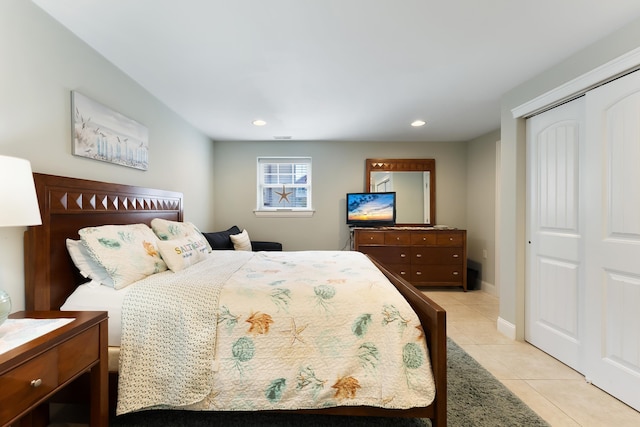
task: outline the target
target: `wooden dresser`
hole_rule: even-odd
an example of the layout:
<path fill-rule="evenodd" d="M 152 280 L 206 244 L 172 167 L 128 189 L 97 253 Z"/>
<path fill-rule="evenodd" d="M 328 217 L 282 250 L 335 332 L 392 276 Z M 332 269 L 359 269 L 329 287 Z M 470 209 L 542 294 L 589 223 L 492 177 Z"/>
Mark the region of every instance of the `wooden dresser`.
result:
<path fill-rule="evenodd" d="M 379 228 L 353 228 L 354 249 L 361 252 L 372 256 L 392 271 L 397 273 L 415 286 L 459 286 L 467 290 L 467 273 L 466 230 L 452 229 L 439 229 L 427 227 L 383 227 Z"/>

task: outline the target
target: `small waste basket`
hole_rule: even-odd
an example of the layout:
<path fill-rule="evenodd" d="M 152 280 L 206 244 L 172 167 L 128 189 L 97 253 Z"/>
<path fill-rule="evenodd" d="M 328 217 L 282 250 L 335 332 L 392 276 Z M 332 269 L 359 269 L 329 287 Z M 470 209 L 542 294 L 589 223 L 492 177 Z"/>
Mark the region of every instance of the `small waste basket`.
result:
<path fill-rule="evenodd" d="M 473 290 L 480 289 L 479 278 L 480 280 L 479 273 L 479 264 L 471 260 L 467 260 L 467 290 Z"/>

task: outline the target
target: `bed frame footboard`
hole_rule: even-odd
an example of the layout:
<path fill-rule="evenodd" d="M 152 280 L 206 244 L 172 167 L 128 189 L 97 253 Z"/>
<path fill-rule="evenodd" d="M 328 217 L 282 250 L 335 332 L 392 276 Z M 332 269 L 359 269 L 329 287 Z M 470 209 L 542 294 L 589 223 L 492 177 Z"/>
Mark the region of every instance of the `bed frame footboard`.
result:
<path fill-rule="evenodd" d="M 429 350 L 436 388 L 435 400 L 431 406 L 434 410 L 433 416 L 429 416 L 432 420 L 433 426 L 447 426 L 447 358 L 446 311 L 415 287 L 395 273 L 390 271 L 375 259 L 369 256 L 372 261 L 394 285 L 414 309 L 420 319 L 426 338 Z"/>

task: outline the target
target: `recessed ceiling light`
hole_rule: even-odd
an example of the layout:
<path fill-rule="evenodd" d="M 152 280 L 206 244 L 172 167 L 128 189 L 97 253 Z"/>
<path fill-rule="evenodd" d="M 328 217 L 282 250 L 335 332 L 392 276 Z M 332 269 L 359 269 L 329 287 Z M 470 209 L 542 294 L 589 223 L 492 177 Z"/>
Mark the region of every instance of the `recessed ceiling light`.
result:
<path fill-rule="evenodd" d="M 423 120 L 416 120 L 411 123 L 411 126 L 416 127 L 420 127 L 425 125 L 427 123 Z"/>
<path fill-rule="evenodd" d="M 263 126 L 267 124 L 267 122 L 263 120 L 259 119 L 252 121 L 252 123 L 253 125 L 258 126 Z"/>

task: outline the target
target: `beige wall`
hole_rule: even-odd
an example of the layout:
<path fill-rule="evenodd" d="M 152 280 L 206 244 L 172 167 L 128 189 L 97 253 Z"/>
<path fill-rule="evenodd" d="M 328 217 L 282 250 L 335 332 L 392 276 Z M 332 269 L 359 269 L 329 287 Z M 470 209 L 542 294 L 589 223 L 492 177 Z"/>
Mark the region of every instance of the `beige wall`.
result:
<path fill-rule="evenodd" d="M 561 63 L 527 82 L 515 88 L 504 95 L 501 102 L 501 201 L 499 214 L 501 223 L 498 259 L 499 259 L 500 319 L 513 327 L 515 336 L 521 340 L 524 336 L 524 296 L 525 274 L 525 210 L 526 206 L 525 167 L 526 155 L 525 124 L 523 119 L 514 119 L 510 110 L 517 107 L 613 60 L 628 52 L 640 47 L 640 19 L 628 25 L 570 57 Z"/>
<path fill-rule="evenodd" d="M 467 159 L 467 253 L 469 261 L 469 265 L 479 269 L 479 277 L 482 282 L 482 289 L 497 296 L 495 285 L 495 248 L 496 180 L 496 144 L 500 137 L 500 131 L 495 131 L 468 142 Z M 485 249 L 488 257 L 484 258 L 483 250 Z"/>
<path fill-rule="evenodd" d="M 29 1 L 21 0 L 1 0 L 0 8 L 0 154 L 25 158 L 31 161 L 33 170 L 38 172 L 182 191 L 185 196 L 185 218 L 204 228 L 213 226 L 213 191 L 211 165 L 213 158 L 213 145 L 211 141 L 180 118 L 114 66 L 109 63 Z M 140 122 L 149 128 L 150 151 L 149 170 L 143 171 L 77 157 L 71 155 L 71 118 L 70 93 L 76 90 Z M 13 299 L 13 311 L 24 309 L 24 288 L 22 228 L 0 228 L 0 287 L 8 291 Z"/>
<path fill-rule="evenodd" d="M 467 142 L 317 142 L 285 141 L 261 142 L 235 142 L 215 142 L 214 170 L 215 182 L 215 230 L 225 229 L 235 224 L 246 229 L 254 240 L 279 240 L 286 250 L 321 249 L 337 250 L 349 248 L 349 233 L 345 218 L 345 193 L 365 190 L 365 158 L 436 158 L 436 217 L 438 223 L 461 228 L 466 227 L 466 199 L 467 191 L 466 158 Z M 312 156 L 313 206 L 316 211 L 312 218 L 256 218 L 253 212 L 256 206 L 256 158 L 260 156 L 286 156 Z"/>

